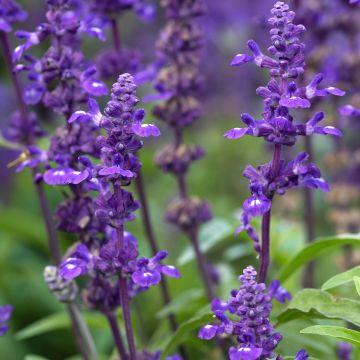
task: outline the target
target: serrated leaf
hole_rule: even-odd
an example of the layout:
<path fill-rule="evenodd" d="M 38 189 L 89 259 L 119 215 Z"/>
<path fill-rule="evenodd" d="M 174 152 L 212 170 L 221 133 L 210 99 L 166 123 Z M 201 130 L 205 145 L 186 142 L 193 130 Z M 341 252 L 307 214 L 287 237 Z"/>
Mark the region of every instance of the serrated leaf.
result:
<path fill-rule="evenodd" d="M 353 280 L 355 284 L 356 289 L 359 296 L 360 296 L 360 277 L 356 276 L 354 276 Z"/>
<path fill-rule="evenodd" d="M 336 275 L 328 280 L 323 284 L 321 289 L 325 291 L 333 288 L 353 281 L 354 276 L 360 275 L 360 266 L 357 266 L 357 267 Z"/>
<path fill-rule="evenodd" d="M 201 289 L 190 289 L 190 290 L 183 292 L 178 296 L 172 300 L 169 304 L 165 306 L 158 312 L 157 317 L 159 318 L 163 318 L 171 314 L 177 314 L 181 313 L 184 309 L 188 308 L 190 303 L 196 300 L 200 299 L 204 297 L 204 291 Z"/>
<path fill-rule="evenodd" d="M 199 233 L 199 239 L 200 247 L 203 253 L 207 253 L 207 252 L 234 232 L 234 228 L 230 222 L 226 220 L 218 218 L 216 218 L 202 226 Z M 187 246 L 183 252 L 180 256 L 178 260 L 178 265 L 182 266 L 195 259 L 195 255 L 191 246 Z"/>
<path fill-rule="evenodd" d="M 279 273 L 276 277 L 282 282 L 286 281 L 293 273 L 303 265 L 328 251 L 332 250 L 337 247 L 340 247 L 346 245 L 355 245 L 360 246 L 360 234 L 345 234 L 334 237 L 328 238 L 319 238 L 313 243 L 307 246 L 299 252 L 282 267 Z"/>
<path fill-rule="evenodd" d="M 307 334 L 311 334 L 331 337 L 354 344 L 355 345 L 360 346 L 360 332 L 342 327 L 336 326 L 314 325 L 316 326 L 311 326 L 304 329 L 300 331 L 300 333 Z"/>
<path fill-rule="evenodd" d="M 334 319 L 339 319 L 347 321 L 360 327 L 360 302 L 354 300 L 343 298 L 338 299 L 326 292 L 315 289 L 305 289 L 296 294 L 293 299 L 289 304 L 286 310 L 279 315 L 277 326 L 296 319 L 319 319 L 323 318 Z"/>
<path fill-rule="evenodd" d="M 213 314 L 214 313 L 210 312 L 205 314 L 191 319 L 181 325 L 170 339 L 166 345 L 162 353 L 160 360 L 165 360 L 167 356 L 174 352 L 177 347 L 183 343 L 193 330 L 198 330 L 204 325 L 209 322 L 213 321 Z"/>

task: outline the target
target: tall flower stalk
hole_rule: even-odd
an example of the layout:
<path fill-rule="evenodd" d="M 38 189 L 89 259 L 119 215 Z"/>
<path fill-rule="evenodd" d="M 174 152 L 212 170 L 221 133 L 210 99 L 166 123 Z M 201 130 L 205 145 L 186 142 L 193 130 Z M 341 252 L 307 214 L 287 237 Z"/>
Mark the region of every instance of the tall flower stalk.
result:
<path fill-rule="evenodd" d="M 130 299 L 151 286 L 159 284 L 161 280 L 161 274 L 178 278 L 180 274 L 175 267 L 160 264 L 167 256 L 167 252 L 161 250 L 150 259 L 139 257 L 137 240 L 123 229 L 126 222 L 134 219 L 134 213 L 140 206 L 134 199 L 132 193 L 125 190 L 136 178 L 142 166 L 136 154 L 144 146 L 139 137 L 158 136 L 160 131 L 152 124 L 141 124 L 146 115 L 144 109 L 134 109 L 139 101 L 136 95 L 136 86 L 131 74 L 122 74 L 113 86 L 111 97 L 102 115 L 94 99 L 89 102 L 90 112 L 76 111 L 68 121 L 75 124 L 86 124 L 90 127 L 96 126 L 105 130 L 107 134 L 98 136 L 97 143 L 100 150 L 100 163 L 94 166 L 89 158 L 82 158 L 81 162 L 85 167 L 82 171 L 88 175 L 78 181 L 84 186 L 96 191 L 98 195 L 94 201 L 94 224 L 99 223 L 91 232 L 92 236 L 91 241 L 84 241 L 69 252 L 68 256 L 60 266 L 60 276 L 66 280 L 71 280 L 81 275 L 88 275 L 90 279 L 83 293 L 83 297 L 89 308 L 99 310 L 107 316 L 120 355 L 126 359 L 136 360 L 137 353 L 132 326 L 130 306 Z M 114 313 L 120 305 L 122 309 L 129 354 L 125 355 L 119 331 L 114 320 Z"/>
<path fill-rule="evenodd" d="M 165 7 L 167 22 L 160 35 L 157 45 L 160 59 L 165 62 L 165 66 L 160 70 L 155 82 L 155 88 L 159 93 L 156 98 L 166 101 L 154 107 L 154 114 L 172 129 L 174 137 L 173 143 L 165 146 L 156 156 L 156 163 L 164 172 L 172 173 L 177 181 L 179 194 L 177 199 L 171 202 L 166 212 L 166 220 L 177 226 L 188 236 L 195 252 L 206 294 L 209 299 L 214 298 L 214 293 L 208 266 L 206 259 L 200 248 L 198 234 L 200 225 L 211 219 L 211 212 L 207 203 L 189 194 L 187 180 L 187 173 L 192 162 L 202 157 L 204 153 L 200 147 L 184 143 L 184 129 L 199 119 L 201 115 L 201 106 L 197 98 L 203 79 L 199 70 L 204 39 L 196 19 L 204 13 L 204 2 L 200 0 L 181 1 L 175 0 L 162 0 L 161 4 Z"/>
<path fill-rule="evenodd" d="M 38 137 L 45 134 L 40 128 L 35 114 L 28 111 L 28 107 L 23 98 L 23 89 L 14 68 L 11 51 L 9 44 L 8 34 L 11 30 L 11 22 L 22 20 L 26 17 L 26 13 L 13 1 L 7 1 L 6 5 L 0 2 L 1 8 L 9 10 L 9 14 L 3 13 L 1 18 L 0 37 L 6 64 L 11 78 L 12 84 L 14 88 L 19 111 L 12 116 L 12 120 L 8 133 L 11 141 L 14 141 L 27 148 L 15 163 L 24 162 L 33 162 L 29 158 L 33 146 Z M 46 196 L 41 182 L 37 181 L 37 161 L 32 168 L 33 182 L 39 204 L 47 233 L 48 243 L 51 255 L 56 264 L 59 264 L 61 260 L 61 253 L 56 231 L 53 224 Z M 71 322 L 72 328 L 78 348 L 84 359 L 95 360 L 97 357 L 94 345 L 90 334 L 75 302 L 68 302 L 66 306 Z"/>
<path fill-rule="evenodd" d="M 241 114 L 241 120 L 247 127 L 230 129 L 224 136 L 230 139 L 237 139 L 247 135 L 255 137 L 262 137 L 273 146 L 273 156 L 270 162 L 255 168 L 249 165 L 245 168 L 243 175 L 250 180 L 251 197 L 246 200 L 243 205 L 242 224 L 238 231 L 245 230 L 254 242 L 255 249 L 259 254 L 260 259 L 259 282 L 265 282 L 270 261 L 270 231 L 272 206 L 275 195 L 284 195 L 288 189 L 299 187 L 319 188 L 324 191 L 329 191 L 329 186 L 321 177 L 321 171 L 313 164 L 308 162 L 309 155 L 301 152 L 293 161 L 285 162 L 282 158 L 283 147 L 295 145 L 298 136 L 310 136 L 314 134 L 341 136 L 341 132 L 333 126 L 321 127 L 317 125 L 324 117 L 324 113 L 320 112 L 315 113 L 310 120 L 305 123 L 296 123 L 294 118 L 291 114 L 291 109 L 305 109 L 311 106 L 310 100 L 316 97 L 332 94 L 338 96 L 344 95 L 343 91 L 333 87 L 318 89 L 319 84 L 323 79 L 323 74 L 317 74 L 306 87 L 301 87 L 297 84 L 300 75 L 304 74 L 305 60 L 304 50 L 306 46 L 300 41 L 300 37 L 305 31 L 305 26 L 293 24 L 295 14 L 285 2 L 277 1 L 271 11 L 272 16 L 268 20 L 270 25 L 271 45 L 268 49 L 270 56 L 263 54 L 255 41 L 251 40 L 247 44 L 253 54 L 237 54 L 230 65 L 239 66 L 245 63 L 251 62 L 258 66 L 269 70 L 271 79 L 266 86 L 257 88 L 257 94 L 264 99 L 264 111 L 260 120 L 256 120 L 248 114 Z M 262 216 L 261 241 L 251 223 L 251 219 L 258 216 Z"/>

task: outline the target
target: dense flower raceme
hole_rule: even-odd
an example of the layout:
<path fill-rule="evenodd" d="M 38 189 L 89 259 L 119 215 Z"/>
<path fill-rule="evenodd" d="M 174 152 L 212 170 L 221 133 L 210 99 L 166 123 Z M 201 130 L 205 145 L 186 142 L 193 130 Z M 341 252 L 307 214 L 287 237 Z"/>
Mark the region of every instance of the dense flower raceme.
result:
<path fill-rule="evenodd" d="M 11 0 L 1 0 L 0 3 L 0 31 L 7 32 L 11 32 L 12 30 L 12 23 L 16 22 L 20 22 L 25 20 L 27 16 L 27 14 L 15 1 Z"/>
<path fill-rule="evenodd" d="M 10 305 L 6 305 L 4 306 L 0 306 L 0 337 L 6 334 L 9 328 L 7 324 L 11 316 L 13 309 L 14 308 Z"/>
<path fill-rule="evenodd" d="M 165 10 L 167 22 L 160 34 L 157 44 L 159 61 L 162 65 L 156 77 L 154 86 L 158 93 L 149 97 L 149 99 L 163 101 L 154 107 L 154 114 L 172 128 L 176 138 L 173 144 L 166 145 L 156 156 L 156 164 L 165 172 L 172 173 L 179 179 L 179 183 L 184 182 L 187 173 L 192 163 L 204 156 L 204 151 L 198 146 L 184 144 L 182 140 L 184 128 L 189 126 L 200 118 L 202 112 L 200 103 L 197 98 L 203 83 L 203 77 L 199 69 L 204 43 L 203 35 L 196 21 L 198 17 L 204 13 L 205 7 L 203 0 L 180 1 L 176 0 L 162 0 L 161 4 Z M 187 231 L 195 228 L 211 219 L 212 215 L 208 204 L 195 197 L 185 196 L 186 190 L 180 189 L 180 198 L 171 202 L 166 213 L 166 220 Z"/>
<path fill-rule="evenodd" d="M 40 24 L 34 32 L 19 31 L 15 34 L 25 42 L 14 50 L 14 61 L 19 61 L 30 47 L 37 45 L 50 37 L 51 45 L 40 60 L 27 53 L 24 57 L 26 62 L 15 67 L 15 71 L 27 71 L 30 82 L 24 89 L 24 99 L 27 104 L 36 104 L 42 101 L 45 106 L 67 116 L 77 109 L 78 104 L 86 103 L 90 96 L 101 96 L 107 93 L 107 87 L 96 78 L 96 68 L 87 62 L 79 47 L 80 43 L 80 34 L 84 33 L 105 40 L 101 29 L 82 17 L 81 12 L 74 8 L 69 0 L 47 0 L 48 9 L 46 16 L 47 22 Z"/>
<path fill-rule="evenodd" d="M 162 265 L 161 261 L 167 257 L 166 251 L 159 251 L 152 259 L 139 258 L 137 241 L 130 233 L 125 233 L 123 247 L 119 250 L 117 238 L 117 229 L 121 229 L 126 222 L 134 218 L 133 212 L 138 209 L 138 204 L 133 198 L 130 192 L 125 191 L 122 187 L 130 184 L 136 177 L 141 165 L 136 155 L 142 146 L 142 141 L 137 137 L 159 136 L 159 130 L 152 124 L 142 124 L 145 114 L 144 109 L 134 109 L 139 100 L 136 95 L 136 86 L 131 75 L 125 74 L 120 76 L 118 80 L 112 87 L 112 99 L 108 102 L 103 115 L 90 104 L 89 112 L 77 111 L 69 119 L 70 124 L 95 124 L 106 130 L 107 136 L 99 136 L 97 140 L 101 153 L 101 163 L 95 166 L 87 159 L 80 158 L 84 166 L 83 172 L 87 175 L 78 177 L 78 172 L 74 171 L 58 175 L 60 170 L 50 173 L 53 178 L 74 179 L 89 189 L 98 191 L 99 195 L 93 203 L 92 199 L 83 199 L 85 203 L 71 203 L 70 208 L 63 206 L 63 224 L 69 228 L 86 226 L 93 240 L 89 242 L 77 245 L 68 255 L 60 267 L 59 274 L 66 282 L 82 275 L 88 274 L 91 278 L 84 293 L 84 299 L 88 306 L 104 311 L 112 310 L 119 306 L 120 299 L 117 282 L 113 279 L 114 275 L 120 275 L 128 278 L 129 295 L 134 296 L 139 292 L 159 283 L 161 279 L 161 274 L 173 277 L 180 277 L 179 273 L 175 267 Z M 67 219 L 72 212 L 72 220 Z"/>
<path fill-rule="evenodd" d="M 286 163 L 281 160 L 281 146 L 291 146 L 295 144 L 298 136 L 310 136 L 314 134 L 341 136 L 341 131 L 332 126 L 321 126 L 317 125 L 324 119 L 324 113 L 318 111 L 307 123 L 296 123 L 290 112 L 291 109 L 298 109 L 311 108 L 310 100 L 316 97 L 321 97 L 329 95 L 342 96 L 344 92 L 334 87 L 318 88 L 324 76 L 318 73 L 306 87 L 299 87 L 295 81 L 304 73 L 305 59 L 304 51 L 305 46 L 300 40 L 300 36 L 305 32 L 305 26 L 292 24 L 296 13 L 289 10 L 289 6 L 282 2 L 277 2 L 272 9 L 272 16 L 268 21 L 271 26 L 270 34 L 272 43 L 268 50 L 270 55 L 263 54 L 256 43 L 252 39 L 247 43 L 253 54 L 237 54 L 230 65 L 237 66 L 250 62 L 260 67 L 269 69 L 271 79 L 266 86 L 257 88 L 257 94 L 264 99 L 264 111 L 260 120 L 256 120 L 248 114 L 242 114 L 241 119 L 246 126 L 245 128 L 235 128 L 225 133 L 225 137 L 232 139 L 237 139 L 246 135 L 263 138 L 274 145 L 276 159 L 255 169 L 251 165 L 244 170 L 244 176 L 250 179 L 251 197 L 245 201 L 243 206 L 242 225 L 238 231 L 246 230 L 255 243 L 256 250 L 260 251 L 259 238 L 250 223 L 251 218 L 263 215 L 271 209 L 273 195 L 278 194 L 284 194 L 288 189 L 301 186 L 316 188 L 328 191 L 328 185 L 321 177 L 320 170 L 313 164 L 307 163 L 308 155 L 300 154 L 293 161 Z"/>
<path fill-rule="evenodd" d="M 229 350 L 229 358 L 232 360 L 252 360 L 274 358 L 274 350 L 282 339 L 282 335 L 274 331 L 269 318 L 272 308 L 271 299 L 275 298 L 280 301 L 284 302 L 291 299 L 291 295 L 276 281 L 271 284 L 267 292 L 264 284 L 256 282 L 256 272 L 252 266 L 248 266 L 239 278 L 241 282 L 240 290 L 232 290 L 230 301 L 222 301 L 218 299 L 213 300 L 211 308 L 218 321 L 218 324 L 208 324 L 201 328 L 198 336 L 202 339 L 209 340 L 217 336 L 225 334 L 235 336 L 238 343 L 238 347 L 231 347 Z M 229 313 L 233 317 L 230 317 L 225 313 Z M 238 317 L 239 319 L 234 320 L 234 316 Z"/>

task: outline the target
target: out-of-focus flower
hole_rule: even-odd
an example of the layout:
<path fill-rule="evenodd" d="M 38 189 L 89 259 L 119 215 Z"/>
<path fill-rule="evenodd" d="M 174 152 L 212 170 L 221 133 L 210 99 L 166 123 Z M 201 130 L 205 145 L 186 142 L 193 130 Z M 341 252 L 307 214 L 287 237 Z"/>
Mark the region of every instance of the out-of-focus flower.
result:
<path fill-rule="evenodd" d="M 0 337 L 5 335 L 7 332 L 9 328 L 9 327 L 7 324 L 11 316 L 13 309 L 14 308 L 10 305 L 7 305 L 0 307 Z"/>
<path fill-rule="evenodd" d="M 8 32 L 12 31 L 12 23 L 16 22 L 20 22 L 25 20 L 27 16 L 27 13 L 23 10 L 21 6 L 14 1 L 12 0 L 1 0 L 0 3 L 0 31 L 7 32 Z"/>

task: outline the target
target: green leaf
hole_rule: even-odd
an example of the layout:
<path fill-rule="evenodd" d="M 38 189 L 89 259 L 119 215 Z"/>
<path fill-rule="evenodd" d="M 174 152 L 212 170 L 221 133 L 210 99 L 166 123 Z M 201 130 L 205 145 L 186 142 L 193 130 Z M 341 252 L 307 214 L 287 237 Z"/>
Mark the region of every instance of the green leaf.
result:
<path fill-rule="evenodd" d="M 24 359 L 25 360 L 49 360 L 49 359 L 38 355 L 34 355 L 31 354 L 27 355 L 26 355 Z"/>
<path fill-rule="evenodd" d="M 226 238 L 234 232 L 234 228 L 230 222 L 226 220 L 218 218 L 214 218 L 211 222 L 207 223 L 201 227 L 199 234 L 199 239 L 200 247 L 203 253 L 207 253 L 211 249 Z M 187 246 L 184 251 L 180 256 L 178 260 L 178 265 L 180 266 L 184 265 L 193 260 L 194 260 L 195 256 L 193 250 L 191 246 Z"/>
<path fill-rule="evenodd" d="M 337 299 L 330 294 L 316 289 L 304 289 L 295 295 L 293 299 L 289 304 L 286 310 L 279 315 L 277 326 L 293 320 L 301 318 L 302 319 L 318 319 L 322 318 L 333 319 L 342 319 L 358 326 L 360 326 L 360 302 L 354 300 L 343 298 Z"/>
<path fill-rule="evenodd" d="M 224 251 L 223 256 L 224 260 L 228 261 L 232 261 L 237 260 L 243 257 L 248 256 L 253 254 L 253 248 L 251 244 L 249 243 L 245 243 L 241 244 L 237 244 L 232 246 L 228 248 Z"/>
<path fill-rule="evenodd" d="M 178 314 L 182 312 L 182 310 L 187 309 L 192 302 L 196 300 L 200 299 L 204 297 L 204 291 L 201 289 L 190 289 L 190 290 L 183 292 L 178 296 L 172 300 L 169 304 L 163 307 L 162 308 L 157 314 L 158 318 L 163 318 L 171 314 Z"/>
<path fill-rule="evenodd" d="M 323 284 L 321 289 L 325 291 L 333 288 L 353 281 L 354 276 L 360 275 L 360 266 L 357 266 L 357 267 L 336 275 L 328 280 Z"/>
<path fill-rule="evenodd" d="M 355 345 L 360 346 L 360 332 L 342 327 L 337 326 L 333 326 L 315 325 L 316 326 L 311 326 L 304 329 L 299 332 L 306 334 L 311 334 L 331 337 L 354 344 Z"/>
<path fill-rule="evenodd" d="M 64 310 L 50 315 L 39 320 L 29 325 L 15 334 L 15 338 L 18 340 L 23 340 L 50 332 L 59 330 L 68 329 L 70 328 L 70 322 L 68 314 Z M 108 328 L 107 322 L 105 318 L 100 314 L 92 313 L 83 313 L 84 318 L 89 327 L 94 328 L 105 330 Z"/>
<path fill-rule="evenodd" d="M 67 313 L 62 311 L 48 316 L 33 323 L 15 334 L 15 338 L 18 340 L 24 340 L 36 336 L 56 330 L 65 329 L 70 327 L 70 322 Z"/>
<path fill-rule="evenodd" d="M 286 280 L 299 268 L 306 263 L 327 252 L 337 247 L 340 247 L 346 245 L 360 245 L 360 234 L 345 234 L 334 237 L 328 238 L 322 238 L 315 240 L 315 242 L 307 246 L 299 252 L 282 267 L 277 277 L 282 283 Z"/>
<path fill-rule="evenodd" d="M 195 317 L 182 324 L 175 333 L 170 339 L 166 345 L 162 354 L 160 360 L 165 360 L 167 356 L 171 355 L 176 348 L 183 343 L 193 330 L 198 330 L 204 325 L 212 321 L 213 319 L 213 313 L 209 312 L 201 316 Z"/>
<path fill-rule="evenodd" d="M 360 277 L 356 276 L 354 276 L 353 280 L 355 284 L 356 289 L 359 296 L 360 296 Z"/>

